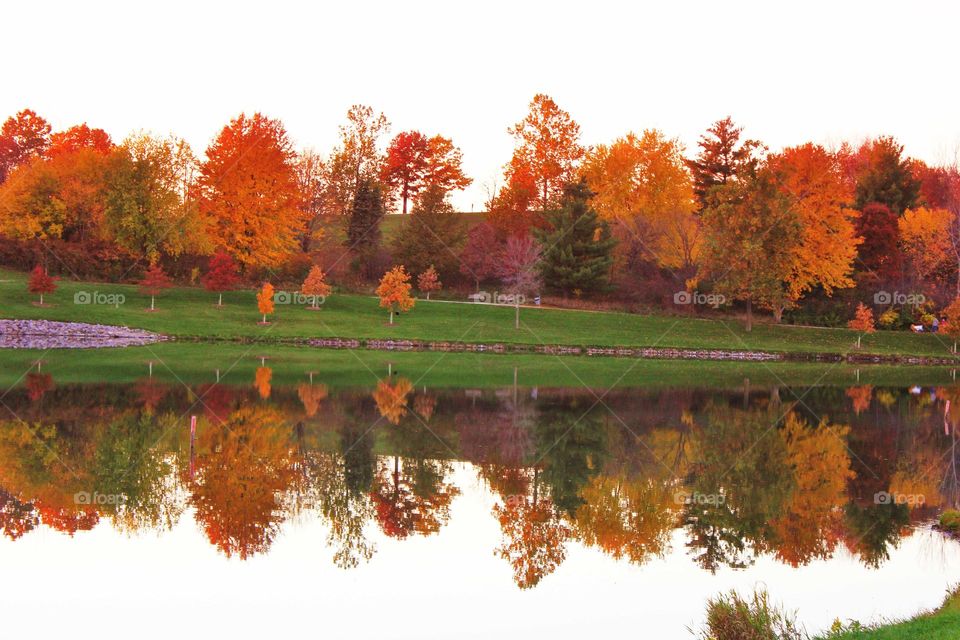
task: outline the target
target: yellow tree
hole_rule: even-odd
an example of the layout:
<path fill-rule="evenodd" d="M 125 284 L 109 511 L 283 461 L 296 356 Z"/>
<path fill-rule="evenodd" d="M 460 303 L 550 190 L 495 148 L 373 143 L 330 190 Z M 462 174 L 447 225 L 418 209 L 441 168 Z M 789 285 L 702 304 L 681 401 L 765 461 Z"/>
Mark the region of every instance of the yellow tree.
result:
<path fill-rule="evenodd" d="M 408 396 L 413 390 L 413 385 L 407 378 L 399 377 L 393 385 L 387 380 L 380 380 L 373 395 L 377 408 L 381 415 L 388 420 L 391 424 L 398 425 L 400 421 L 408 412 Z"/>
<path fill-rule="evenodd" d="M 782 514 L 770 523 L 777 536 L 777 556 L 794 566 L 808 563 L 812 558 L 827 558 L 836 545 L 843 516 L 843 507 L 846 503 L 846 488 L 848 481 L 854 478 L 846 441 L 849 427 L 829 424 L 824 421 L 814 428 L 791 412 L 786 418 L 784 427 L 778 432 L 787 449 L 787 464 L 793 473 L 795 486 Z"/>
<path fill-rule="evenodd" d="M 954 339 L 953 352 L 957 354 L 957 341 L 960 336 L 960 298 L 957 298 L 942 311 L 945 321 L 940 330 Z"/>
<path fill-rule="evenodd" d="M 920 207 L 913 209 L 907 209 L 898 220 L 901 244 L 915 277 L 921 282 L 927 281 L 948 258 L 952 251 L 950 236 L 951 215 L 947 210 Z"/>
<path fill-rule="evenodd" d="M 268 324 L 267 315 L 274 313 L 274 287 L 269 283 L 265 283 L 261 289 L 257 294 L 257 299 L 258 309 L 262 314 L 263 316 L 261 324 Z"/>
<path fill-rule="evenodd" d="M 623 224 L 634 237 L 644 237 L 643 246 L 661 266 L 669 268 L 689 267 L 695 263 L 699 247 L 699 227 L 692 181 L 683 156 L 684 149 L 677 139 L 668 139 L 659 130 L 646 130 L 639 137 L 632 132 L 608 145 L 598 145 L 588 152 L 584 161 L 583 173 L 595 194 L 591 202 L 603 219 Z"/>
<path fill-rule="evenodd" d="M 404 265 L 400 265 L 385 273 L 375 291 L 380 300 L 379 304 L 381 308 L 388 308 L 390 313 L 389 324 L 393 325 L 393 317 L 395 312 L 411 310 L 414 306 L 415 302 L 410 294 L 412 287 L 410 283 L 411 276 L 405 271 Z"/>

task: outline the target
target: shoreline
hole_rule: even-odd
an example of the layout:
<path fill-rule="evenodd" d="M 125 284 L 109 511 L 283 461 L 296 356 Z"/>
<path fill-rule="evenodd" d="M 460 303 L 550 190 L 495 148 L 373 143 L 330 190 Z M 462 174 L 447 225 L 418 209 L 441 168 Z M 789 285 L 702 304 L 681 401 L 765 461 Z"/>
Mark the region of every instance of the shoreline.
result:
<path fill-rule="evenodd" d="M 176 336 L 123 326 L 42 320 L 0 319 L 0 349 L 79 349 L 118 348 L 170 341 L 210 344 L 224 343 L 293 346 L 335 350 L 350 349 L 391 352 L 404 351 L 510 354 L 627 358 L 659 360 L 715 361 L 760 363 L 769 362 L 843 363 L 861 365 L 942 366 L 960 365 L 959 358 L 898 354 L 768 351 L 764 350 L 634 346 L 572 345 L 496 342 L 437 341 L 419 339 L 279 337 L 262 339 L 246 337 L 219 338 L 212 336 Z"/>

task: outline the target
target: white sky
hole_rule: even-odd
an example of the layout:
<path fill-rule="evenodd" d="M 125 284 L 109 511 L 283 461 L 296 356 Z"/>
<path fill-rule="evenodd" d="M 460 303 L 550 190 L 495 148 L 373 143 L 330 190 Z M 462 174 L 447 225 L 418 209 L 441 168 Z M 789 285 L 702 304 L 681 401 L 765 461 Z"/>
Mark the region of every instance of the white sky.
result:
<path fill-rule="evenodd" d="M 106 129 L 116 140 L 139 128 L 184 136 L 200 154 L 221 126 L 241 111 L 259 110 L 283 121 L 296 145 L 328 152 L 349 104 L 366 103 L 386 113 L 396 132 L 413 128 L 449 136 L 464 152 L 466 170 L 476 183 L 453 201 L 464 210 L 483 208 L 485 185 L 498 176 L 513 147 L 505 128 L 522 118 L 533 94 L 545 91 L 581 123 L 585 144 L 604 142 L 628 131 L 657 127 L 691 147 L 708 124 L 727 114 L 774 149 L 811 140 L 828 143 L 886 133 L 897 136 L 910 154 L 933 163 L 952 158 L 960 138 L 957 71 L 960 5 L 946 2 L 796 2 L 791 10 L 784 3 L 674 2 L 498 2 L 258 2 L 57 2 L 33 0 L 6 4 L 1 11 L 0 52 L 3 61 L 0 117 L 29 105 L 60 129 L 82 121 Z"/>

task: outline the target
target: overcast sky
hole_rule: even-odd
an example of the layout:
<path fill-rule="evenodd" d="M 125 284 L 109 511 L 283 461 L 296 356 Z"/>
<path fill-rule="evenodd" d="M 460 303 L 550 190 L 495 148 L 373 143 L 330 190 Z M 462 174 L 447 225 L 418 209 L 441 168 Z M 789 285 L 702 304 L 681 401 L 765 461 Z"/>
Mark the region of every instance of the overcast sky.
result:
<path fill-rule="evenodd" d="M 522 118 L 533 94 L 547 92 L 581 124 L 584 144 L 602 143 L 633 129 L 658 128 L 692 147 L 708 124 L 728 114 L 773 149 L 811 140 L 828 144 L 885 133 L 898 137 L 910 154 L 933 163 L 952 158 L 960 139 L 960 91 L 957 78 L 959 8 L 948 2 L 798 2 L 788 10 L 786 3 L 672 2 L 495 2 L 344 1 L 335 3 L 237 2 L 53 2 L 35 0 L 4 5 L 0 43 L 3 65 L 0 113 L 4 117 L 26 106 L 35 109 L 58 129 L 83 121 L 106 129 L 117 141 L 136 128 L 181 135 L 201 154 L 220 127 L 241 111 L 261 111 L 283 121 L 296 145 L 326 153 L 336 141 L 337 129 L 351 103 L 367 103 L 389 116 L 393 133 L 414 128 L 451 137 L 461 148 L 474 185 L 454 200 L 461 209 L 483 208 L 486 185 L 499 176 L 513 146 L 506 127 Z"/>

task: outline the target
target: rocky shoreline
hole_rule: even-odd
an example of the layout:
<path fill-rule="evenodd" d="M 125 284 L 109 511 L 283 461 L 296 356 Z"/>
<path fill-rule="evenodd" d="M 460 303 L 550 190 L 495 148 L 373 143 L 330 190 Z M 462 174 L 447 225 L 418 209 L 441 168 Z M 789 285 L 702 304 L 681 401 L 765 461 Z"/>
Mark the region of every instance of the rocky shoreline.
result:
<path fill-rule="evenodd" d="M 40 320 L 0 320 L 0 348 L 19 349 L 76 349 L 114 347 L 140 346 L 167 340 L 166 336 L 142 330 L 119 326 Z"/>

